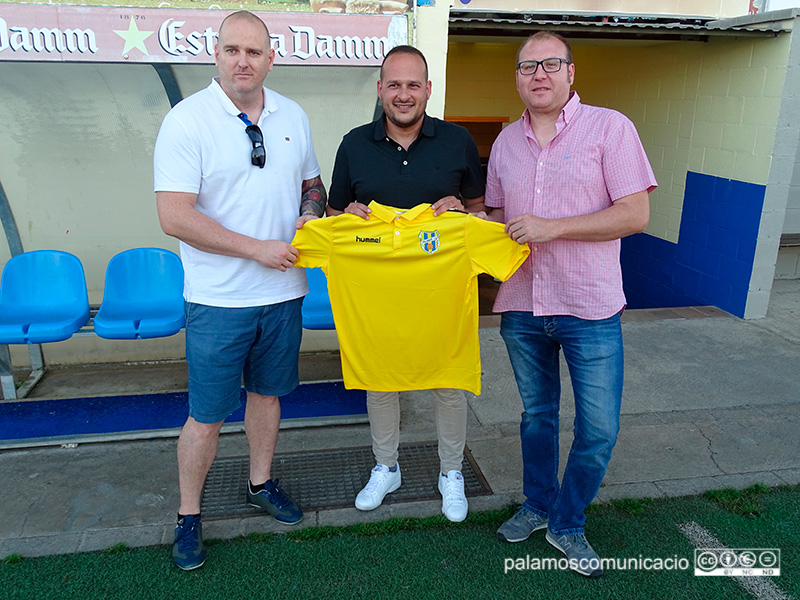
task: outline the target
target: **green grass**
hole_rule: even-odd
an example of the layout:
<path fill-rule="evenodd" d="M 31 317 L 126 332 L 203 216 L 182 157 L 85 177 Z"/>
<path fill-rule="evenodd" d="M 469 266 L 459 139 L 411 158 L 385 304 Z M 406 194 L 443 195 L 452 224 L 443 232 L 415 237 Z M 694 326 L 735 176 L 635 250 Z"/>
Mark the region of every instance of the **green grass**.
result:
<path fill-rule="evenodd" d="M 125 552 L 131 548 L 127 544 L 120 542 L 104 550 L 107 554 L 117 554 Z"/>
<path fill-rule="evenodd" d="M 769 487 L 759 484 L 743 490 L 728 489 L 724 490 L 714 490 L 704 493 L 704 497 L 713 501 L 720 505 L 724 509 L 734 514 L 744 516 L 760 516 L 762 508 L 762 501 L 764 497 L 769 491 Z"/>
<path fill-rule="evenodd" d="M 614 509 L 632 516 L 642 515 L 653 502 L 653 499 L 649 498 L 645 498 L 643 499 L 627 499 L 613 500 L 609 502 L 609 506 Z"/>
<path fill-rule="evenodd" d="M 450 524 L 441 516 L 418 519 L 398 518 L 343 527 L 309 527 L 281 535 L 256 533 L 234 540 L 209 540 L 207 565 L 193 572 L 181 572 L 171 564 L 168 547 L 131 548 L 119 543 L 111 551 L 36 558 L 8 557 L 0 563 L 0 597 L 4 600 L 72 598 L 86 600 L 114 598 L 193 599 L 201 598 L 228 599 L 247 598 L 336 600 L 357 598 L 402 600 L 523 598 L 533 600 L 564 597 L 597 600 L 653 598 L 686 599 L 749 599 L 734 580 L 718 577 L 696 577 L 689 571 L 609 571 L 600 580 L 588 580 L 570 572 L 524 570 L 504 572 L 507 561 L 560 557 L 539 532 L 526 542 L 510 545 L 495 539 L 495 528 L 513 513 L 514 506 L 502 510 L 471 514 L 463 524 Z M 694 520 L 732 548 L 782 548 L 782 576 L 771 580 L 791 597 L 800 600 L 800 518 L 800 487 L 739 491 L 741 497 L 758 496 L 758 514 L 736 509 L 718 499 L 736 495 L 729 491 L 694 497 L 667 499 L 621 500 L 591 508 L 586 533 L 603 558 L 686 558 L 692 565 L 694 548 L 677 527 Z"/>

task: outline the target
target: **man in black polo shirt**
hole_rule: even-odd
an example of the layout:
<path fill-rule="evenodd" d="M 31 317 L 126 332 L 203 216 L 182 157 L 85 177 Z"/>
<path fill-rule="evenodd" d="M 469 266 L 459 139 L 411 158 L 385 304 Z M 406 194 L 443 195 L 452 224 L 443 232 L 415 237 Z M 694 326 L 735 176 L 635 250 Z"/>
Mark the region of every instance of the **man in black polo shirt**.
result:
<path fill-rule="evenodd" d="M 366 206 L 373 200 L 388 206 L 407 209 L 429 202 L 437 216 L 451 209 L 463 210 L 473 204 L 482 204 L 485 183 L 476 146 L 467 129 L 424 114 L 431 91 L 426 60 L 420 51 L 410 46 L 399 46 L 392 49 L 384 59 L 377 88 L 384 114 L 376 121 L 353 129 L 343 139 L 337 153 L 329 195 L 328 215 L 351 213 L 369 219 L 370 209 Z M 443 499 L 442 511 L 449 520 L 456 522 L 466 519 L 468 508 L 461 469 L 466 434 L 467 402 L 463 390 L 437 389 L 432 391 L 436 402 L 436 419 L 440 468 L 438 487 Z M 401 484 L 400 468 L 397 464 L 400 414 L 398 392 L 367 392 L 367 405 L 376 464 L 366 485 L 357 496 L 355 504 L 359 510 L 372 510 L 381 504 L 386 494 L 396 490 Z"/>

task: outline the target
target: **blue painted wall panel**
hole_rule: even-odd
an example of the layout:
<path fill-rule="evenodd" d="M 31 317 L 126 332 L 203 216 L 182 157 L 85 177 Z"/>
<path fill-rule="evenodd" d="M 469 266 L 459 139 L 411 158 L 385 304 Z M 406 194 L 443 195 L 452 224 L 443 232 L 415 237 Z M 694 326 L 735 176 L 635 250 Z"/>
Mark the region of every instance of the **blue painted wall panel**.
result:
<path fill-rule="evenodd" d="M 739 246 L 736 258 L 742 261 L 752 261 L 752 258 L 755 254 L 757 242 L 756 238 L 739 238 Z"/>
<path fill-rule="evenodd" d="M 646 234 L 639 234 L 623 239 L 621 257 L 625 290 L 629 308 L 644 308 L 701 305 L 712 305 L 738 316 L 744 316 L 766 186 L 687 172 L 684 201 L 678 245 Z"/>

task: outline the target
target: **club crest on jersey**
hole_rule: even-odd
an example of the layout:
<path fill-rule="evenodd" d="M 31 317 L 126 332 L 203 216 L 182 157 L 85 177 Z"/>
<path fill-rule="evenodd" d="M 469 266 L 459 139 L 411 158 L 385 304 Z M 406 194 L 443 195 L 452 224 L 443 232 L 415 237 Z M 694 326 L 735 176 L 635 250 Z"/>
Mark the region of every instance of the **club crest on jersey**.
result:
<path fill-rule="evenodd" d="M 419 234 L 420 243 L 422 250 L 428 254 L 432 254 L 438 251 L 440 247 L 440 243 L 439 232 L 438 231 L 420 231 Z"/>

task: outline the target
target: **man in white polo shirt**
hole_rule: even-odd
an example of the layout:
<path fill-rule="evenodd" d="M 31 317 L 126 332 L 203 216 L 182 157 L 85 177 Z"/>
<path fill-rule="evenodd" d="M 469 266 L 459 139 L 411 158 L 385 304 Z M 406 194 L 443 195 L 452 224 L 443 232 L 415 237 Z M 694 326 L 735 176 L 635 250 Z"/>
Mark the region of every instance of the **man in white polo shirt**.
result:
<path fill-rule="evenodd" d="M 303 269 L 291 269 L 298 254 L 290 244 L 296 230 L 308 220 L 323 215 L 327 199 L 313 147 L 307 116 L 296 103 L 262 86 L 275 58 L 266 24 L 250 12 L 240 11 L 227 16 L 220 27 L 215 57 L 219 74 L 208 87 L 179 103 L 166 115 L 155 145 L 154 165 L 158 212 L 163 232 L 178 238 L 185 272 L 186 328 L 186 351 L 189 374 L 189 416 L 177 443 L 181 502 L 172 555 L 177 566 L 185 570 L 199 568 L 205 560 L 200 521 L 200 504 L 204 482 L 215 456 L 221 424 L 239 407 L 242 374 L 247 394 L 245 428 L 250 449 L 250 477 L 246 492 L 248 503 L 265 509 L 283 524 L 293 524 L 303 519 L 301 510 L 269 476 L 280 422 L 279 396 L 287 394 L 298 385 L 298 357 L 301 334 L 301 302 L 308 289 Z"/>

